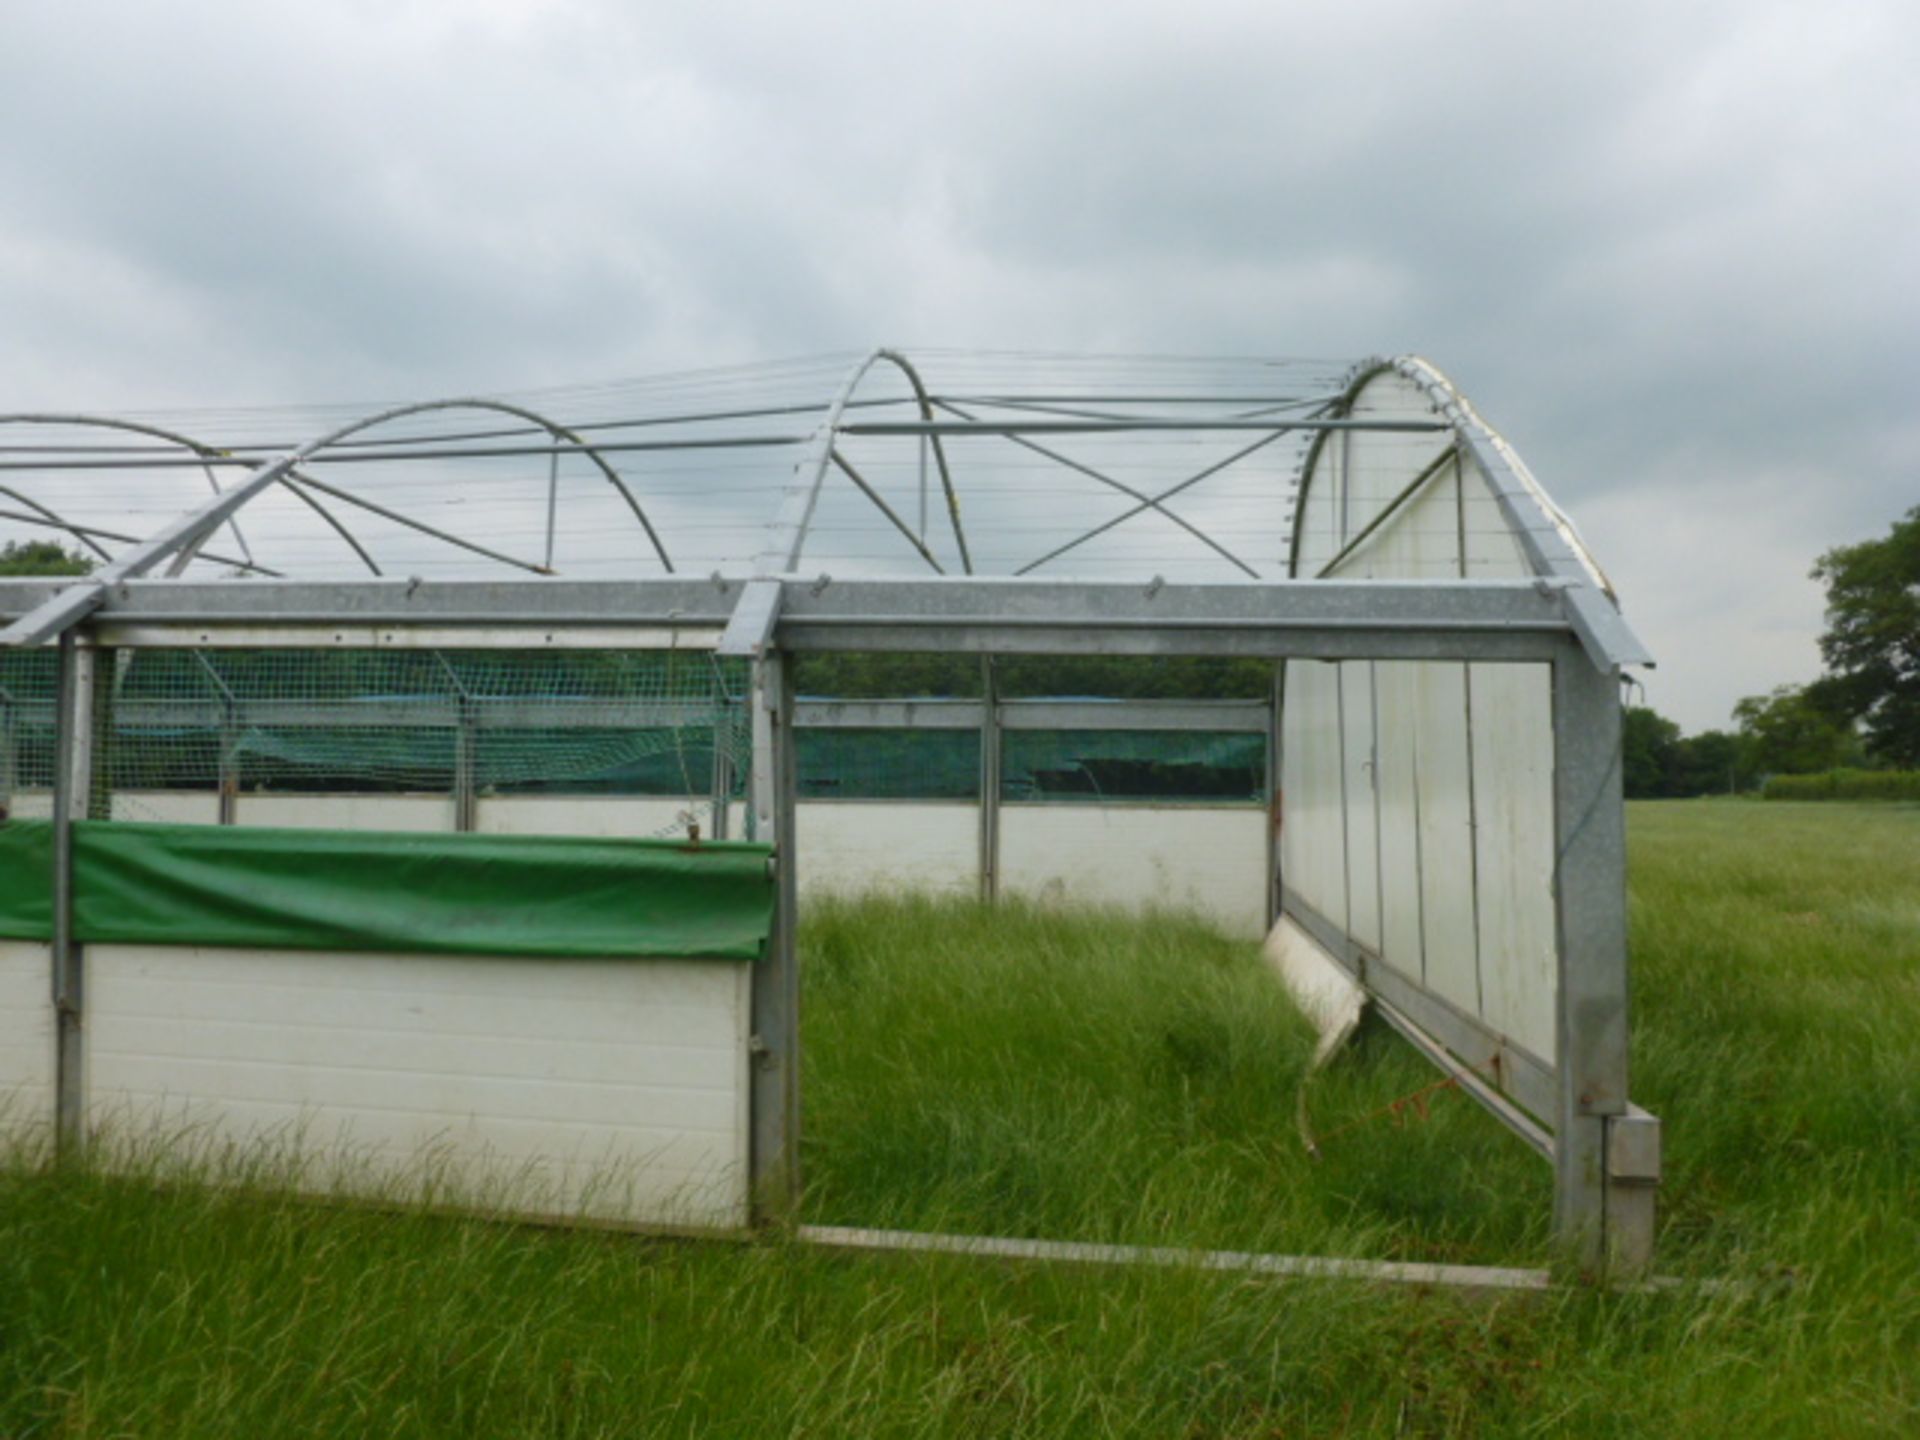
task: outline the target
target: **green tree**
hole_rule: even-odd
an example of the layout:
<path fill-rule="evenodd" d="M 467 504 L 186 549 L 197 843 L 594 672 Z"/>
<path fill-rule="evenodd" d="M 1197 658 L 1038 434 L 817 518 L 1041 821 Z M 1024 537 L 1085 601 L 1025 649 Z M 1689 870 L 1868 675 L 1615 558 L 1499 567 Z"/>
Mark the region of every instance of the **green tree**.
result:
<path fill-rule="evenodd" d="M 88 574 L 93 568 L 92 560 L 83 555 L 67 551 L 55 541 L 10 541 L 0 548 L 0 576 L 17 577 L 44 576 L 69 576 Z"/>
<path fill-rule="evenodd" d="M 1681 736 L 1680 726 L 1648 707 L 1627 706 L 1623 716 L 1623 782 L 1626 798 L 1653 798 L 1675 794 Z"/>
<path fill-rule="evenodd" d="M 1857 763 L 1862 759 L 1860 743 L 1849 722 L 1832 711 L 1827 693 L 1810 687 L 1782 685 L 1765 696 L 1746 697 L 1734 707 L 1733 715 L 1738 724 L 1741 768 L 1752 775 L 1809 773 Z"/>
<path fill-rule="evenodd" d="M 1749 788 L 1752 776 L 1741 765 L 1739 738 L 1728 731 L 1710 730 L 1681 740 L 1672 794 L 1688 796 L 1728 793 Z"/>
<path fill-rule="evenodd" d="M 1920 505 L 1893 524 L 1886 538 L 1833 548 L 1822 555 L 1810 573 L 1827 587 L 1826 631 L 1819 643 L 1830 674 L 1823 687 L 1832 701 L 1864 722 L 1869 751 L 1879 760 L 1902 768 L 1920 768 Z"/>

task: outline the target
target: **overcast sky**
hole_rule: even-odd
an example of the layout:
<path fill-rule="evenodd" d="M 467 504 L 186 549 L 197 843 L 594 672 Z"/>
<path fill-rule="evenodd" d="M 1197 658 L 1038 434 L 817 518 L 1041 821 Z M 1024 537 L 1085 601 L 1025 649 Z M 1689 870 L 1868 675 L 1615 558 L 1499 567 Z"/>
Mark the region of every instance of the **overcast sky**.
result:
<path fill-rule="evenodd" d="M 1660 661 L 1648 697 L 1691 730 L 1722 724 L 1735 698 L 1816 674 L 1821 597 L 1806 570 L 1823 547 L 1883 533 L 1920 490 L 1920 6 L 1906 4 L 1172 4 L 874 5 L 557 3 L 0 3 L 0 409 L 165 407 L 423 396 L 548 385 L 887 344 L 1327 356 L 1419 351 L 1439 364 L 1514 443 L 1583 529 Z"/>

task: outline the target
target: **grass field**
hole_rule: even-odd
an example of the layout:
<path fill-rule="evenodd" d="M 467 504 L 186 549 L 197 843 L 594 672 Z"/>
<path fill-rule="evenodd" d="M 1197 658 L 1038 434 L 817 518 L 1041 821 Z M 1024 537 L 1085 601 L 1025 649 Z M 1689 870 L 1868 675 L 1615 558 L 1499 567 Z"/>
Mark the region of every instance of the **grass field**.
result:
<path fill-rule="evenodd" d="M 1650 1295 L 1475 1296 L 1356 1285 L 825 1253 L 791 1245 L 666 1242 L 304 1205 L 258 1191 L 166 1190 L 96 1176 L 0 1171 L 0 1435 L 1291 1435 L 1300 1434 L 1891 1435 L 1920 1433 L 1920 807 L 1673 802 L 1631 808 L 1636 1097 L 1668 1121 L 1662 1270 L 1741 1281 L 1734 1289 Z M 1294 1105 L 1309 1039 L 1248 947 L 1167 918 L 1148 922 L 908 902 L 817 909 L 805 932 L 809 1220 L 1036 1236 L 1508 1263 L 1545 1259 L 1546 1168 L 1455 1093 L 1397 1121 L 1382 1108 L 1433 1078 L 1392 1036 L 1373 1032 L 1310 1085 L 1309 1103 L 1327 1158 L 1308 1161 L 1294 1134 Z"/>

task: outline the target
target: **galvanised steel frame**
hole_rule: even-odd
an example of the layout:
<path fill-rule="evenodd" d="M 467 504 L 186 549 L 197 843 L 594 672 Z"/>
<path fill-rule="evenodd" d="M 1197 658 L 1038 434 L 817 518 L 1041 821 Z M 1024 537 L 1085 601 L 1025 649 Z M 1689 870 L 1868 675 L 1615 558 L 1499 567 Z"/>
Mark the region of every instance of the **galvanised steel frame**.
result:
<path fill-rule="evenodd" d="M 90 745 L 100 650 L 143 646 L 709 649 L 751 660 L 752 814 L 775 848 L 778 895 L 773 936 L 753 988 L 752 1174 L 760 1215 L 790 1218 L 800 1187 L 793 732 L 797 723 L 978 725 L 989 736 L 1019 713 L 994 695 L 990 662 L 1001 655 L 1240 656 L 1279 659 L 1533 662 L 1552 668 L 1560 1062 L 1487 1075 L 1481 1057 L 1504 1046 L 1480 1021 L 1378 965 L 1336 925 L 1299 904 L 1287 907 L 1415 1043 L 1555 1165 L 1555 1227 L 1569 1261 L 1584 1270 L 1643 1266 L 1650 1258 L 1659 1128 L 1628 1102 L 1624 847 L 1619 746 L 1621 668 L 1649 660 L 1566 523 L 1503 444 L 1430 365 L 1411 358 L 1360 364 L 1333 393 L 1307 396 L 936 393 L 903 354 L 880 349 L 860 359 L 824 406 L 747 406 L 675 417 L 692 432 L 661 442 L 595 438 L 525 407 L 481 398 L 398 407 L 270 454 L 219 446 L 156 427 L 92 416 L 0 416 L 3 423 L 114 427 L 161 439 L 185 453 L 103 451 L 0 459 L 9 471 L 178 466 L 243 469 L 239 482 L 73 581 L 0 581 L 0 645 L 57 645 L 61 656 L 55 810 L 55 997 L 60 1019 L 61 1137 L 76 1142 L 83 1112 L 84 957 L 71 938 L 70 827 L 93 793 Z M 1032 579 L 1025 576 L 1141 514 L 1170 519 L 1241 576 L 1253 568 L 1168 503 L 1289 434 L 1311 436 L 1301 473 L 1327 435 L 1349 429 L 1445 433 L 1487 483 L 1536 572 L 1532 580 L 1414 582 L 1295 578 L 1213 585 Z M 391 580 L 321 495 L 523 572 L 547 570 L 313 477 L 318 462 L 503 454 L 587 456 L 623 501 L 662 574 L 629 580 Z M 751 561 L 700 580 L 676 575 L 665 541 L 609 456 L 640 450 L 798 446 L 800 457 Z M 947 446 L 954 437 L 994 436 L 1125 496 L 1131 506 L 1004 574 L 978 574 Z M 985 700 L 952 706 L 798 705 L 786 658 L 809 651 L 977 653 L 988 676 Z M 933 574 L 928 578 L 807 575 L 807 548 L 823 487 L 836 473 L 862 493 Z M 373 574 L 362 581 L 312 581 L 273 575 L 249 547 L 237 524 L 248 502 L 282 486 L 322 515 Z M 846 437 L 900 437 L 933 459 L 959 573 L 942 566 L 923 522 L 916 531 L 842 451 Z M 1060 436 L 1241 435 L 1229 454 L 1153 491 L 1062 453 Z M 1361 385 L 1385 368 L 1414 380 L 1434 401 L 1432 419 L 1380 421 L 1350 413 Z M 352 438 L 387 421 L 457 408 L 495 411 L 525 425 L 370 443 Z M 0 515 L 67 533 L 104 556 L 110 536 L 8 486 L 0 490 L 28 508 Z M 870 418 L 857 392 L 875 367 L 895 370 L 909 385 L 912 419 Z M 229 528 L 242 558 L 221 560 L 260 578 L 209 583 L 185 574 L 220 529 Z M 808 434 L 701 433 L 704 423 L 770 420 L 797 412 L 822 415 Z M 982 890 L 995 888 L 997 777 L 983 772 Z M 1192 706 L 1185 722 L 1213 724 L 1220 715 Z M 1273 712 L 1257 722 L 1278 739 Z"/>

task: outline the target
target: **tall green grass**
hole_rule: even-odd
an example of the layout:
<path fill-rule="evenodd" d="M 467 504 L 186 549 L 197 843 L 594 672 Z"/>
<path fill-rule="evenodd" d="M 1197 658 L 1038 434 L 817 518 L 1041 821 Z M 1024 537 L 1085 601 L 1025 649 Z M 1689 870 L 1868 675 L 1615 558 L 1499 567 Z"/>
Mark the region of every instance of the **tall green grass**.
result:
<path fill-rule="evenodd" d="M 1036 1435 L 1905 1435 L 1920 1427 L 1920 810 L 1881 806 L 1738 807 L 1680 801 L 1632 808 L 1636 1096 L 1668 1121 L 1662 1269 L 1737 1279 L 1731 1290 L 1495 1297 L 1221 1275 L 826 1253 L 797 1245 L 670 1242 L 293 1202 L 265 1174 L 237 1187 L 0 1168 L 0 1435 Z M 1186 923 L 890 901 L 815 910 L 805 931 L 808 1219 L 1063 1237 L 1526 1262 L 1544 1254 L 1545 1169 L 1456 1094 L 1397 1126 L 1380 1109 L 1430 1077 L 1393 1037 L 1372 1033 L 1310 1086 L 1327 1160 L 1308 1162 L 1292 1134 L 1306 1035 L 1245 946 Z"/>
<path fill-rule="evenodd" d="M 1306 1086 L 1310 1121 L 1325 1138 L 1323 1163 L 1307 1158 L 1294 1116 L 1314 1038 L 1252 944 L 1223 938 L 1185 917 L 1070 913 L 1013 901 L 999 909 L 913 898 L 825 904 L 810 913 L 805 939 L 805 1153 L 811 1217 L 826 1222 L 1098 1241 L 1490 1261 L 1545 1259 L 1547 1171 L 1460 1094 L 1432 1096 L 1423 1119 L 1378 1113 L 1434 1081 L 1425 1063 L 1383 1031 Z"/>

